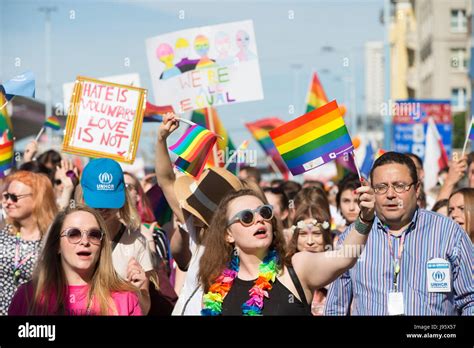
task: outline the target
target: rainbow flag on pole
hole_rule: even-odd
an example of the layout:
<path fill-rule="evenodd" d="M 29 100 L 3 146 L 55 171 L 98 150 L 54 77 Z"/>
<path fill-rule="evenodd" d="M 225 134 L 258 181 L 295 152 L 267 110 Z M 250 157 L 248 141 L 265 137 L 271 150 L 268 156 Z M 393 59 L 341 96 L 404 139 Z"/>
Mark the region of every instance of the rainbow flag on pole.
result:
<path fill-rule="evenodd" d="M 474 141 L 474 118 L 470 120 L 472 121 L 471 122 L 469 130 L 469 140 Z"/>
<path fill-rule="evenodd" d="M 8 175 L 10 170 L 13 166 L 14 152 L 13 129 L 11 121 L 5 105 L 0 111 L 0 179 Z M 6 104 L 6 98 L 3 93 L 0 92 L 0 106 Z"/>
<path fill-rule="evenodd" d="M 354 148 L 337 103 L 335 100 L 283 125 L 269 132 L 274 144 L 293 175 L 298 175 L 331 161 L 348 152 L 352 152 Z"/>
<path fill-rule="evenodd" d="M 288 176 L 288 170 L 279 153 L 272 141 L 268 132 L 284 124 L 285 124 L 284 120 L 274 117 L 271 118 L 267 118 L 254 122 L 244 124 L 248 129 L 256 141 L 257 141 L 271 161 L 273 170 L 276 168 L 286 179 Z"/>
<path fill-rule="evenodd" d="M 48 117 L 44 124 L 44 127 L 48 127 L 53 129 L 55 130 L 59 130 L 61 129 L 61 125 L 58 118 L 54 116 L 49 116 L 51 117 Z"/>
<path fill-rule="evenodd" d="M 152 104 L 148 102 L 146 102 L 146 109 L 145 107 L 143 122 L 162 122 L 163 114 L 165 114 L 169 112 L 173 112 L 174 114 L 174 110 L 173 107 L 169 105 L 165 106 L 157 106 Z"/>
<path fill-rule="evenodd" d="M 307 98 L 307 106 L 306 113 L 314 110 L 328 103 L 328 99 L 320 81 L 316 72 L 314 71 Z"/>
<path fill-rule="evenodd" d="M 186 130 L 186 131 L 176 143 L 168 148 L 179 156 L 175 163 L 175 165 L 181 170 L 195 177 L 199 177 L 209 156 L 211 153 L 212 148 L 216 142 L 217 138 L 216 134 L 196 124 Z"/>

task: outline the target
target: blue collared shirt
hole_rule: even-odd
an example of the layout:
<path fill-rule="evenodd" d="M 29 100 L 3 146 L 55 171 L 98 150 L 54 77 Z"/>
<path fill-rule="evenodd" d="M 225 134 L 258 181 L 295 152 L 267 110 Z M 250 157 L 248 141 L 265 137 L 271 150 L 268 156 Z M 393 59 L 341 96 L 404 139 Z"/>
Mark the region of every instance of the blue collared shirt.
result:
<path fill-rule="evenodd" d="M 397 258 L 400 245 L 401 236 L 405 235 L 404 247 L 400 259 L 400 271 L 398 277 L 398 291 L 403 293 L 404 311 L 405 315 L 474 315 L 473 254 L 473 245 L 465 231 L 454 221 L 439 214 L 421 209 L 417 209 L 408 228 L 399 236 L 391 236 L 380 220 L 376 217 L 363 252 L 354 267 L 347 271 L 330 286 L 326 302 L 325 315 L 388 315 L 388 293 L 394 291 L 394 274 L 393 259 L 389 248 L 388 237 L 392 242 L 393 253 Z M 449 262 L 451 275 L 451 292 L 428 292 L 427 275 L 427 262 L 434 258 L 441 258 Z M 342 244 L 352 225 L 341 236 L 338 245 Z"/>

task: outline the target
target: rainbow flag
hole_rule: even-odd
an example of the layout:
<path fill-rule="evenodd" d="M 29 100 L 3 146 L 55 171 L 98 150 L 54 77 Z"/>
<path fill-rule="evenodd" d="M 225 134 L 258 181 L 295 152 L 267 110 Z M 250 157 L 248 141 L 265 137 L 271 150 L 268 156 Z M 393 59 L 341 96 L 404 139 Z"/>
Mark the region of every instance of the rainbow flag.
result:
<path fill-rule="evenodd" d="M 306 113 L 310 112 L 328 103 L 328 99 L 316 72 L 314 72 L 313 75 L 310 87 L 307 98 L 307 106 Z"/>
<path fill-rule="evenodd" d="M 469 139 L 472 141 L 474 141 L 474 119 L 472 119 L 471 122 L 469 134 Z"/>
<path fill-rule="evenodd" d="M 61 125 L 58 118 L 54 116 L 49 116 L 51 117 L 48 117 L 43 126 L 51 128 L 55 130 L 59 130 L 61 129 Z"/>
<path fill-rule="evenodd" d="M 199 177 L 209 156 L 211 153 L 212 148 L 216 142 L 217 136 L 202 126 L 194 125 L 187 129 L 180 139 L 173 145 L 169 149 L 177 154 L 178 158 L 174 164 L 181 170 L 195 177 Z"/>
<path fill-rule="evenodd" d="M 285 123 L 284 121 L 275 117 L 270 118 L 266 118 L 255 122 L 244 124 L 248 129 L 254 138 L 259 144 L 263 150 L 283 176 L 284 178 L 288 178 L 288 170 L 279 153 L 272 141 L 270 137 L 269 132 Z"/>
<path fill-rule="evenodd" d="M 0 179 L 8 175 L 10 170 L 13 166 L 14 153 L 13 128 L 6 106 L 0 109 Z M 6 99 L 3 93 L 0 93 L 0 106 L 4 105 L 6 101 Z"/>
<path fill-rule="evenodd" d="M 374 160 L 378 159 L 379 157 L 383 155 L 386 151 L 382 149 L 379 149 L 376 153 L 374 157 Z"/>
<path fill-rule="evenodd" d="M 157 106 L 152 104 L 148 102 L 146 102 L 146 107 L 144 113 L 144 117 L 143 122 L 162 122 L 163 114 L 165 114 L 169 112 L 173 112 L 174 114 L 174 110 L 173 107 L 169 105 L 165 106 Z"/>
<path fill-rule="evenodd" d="M 298 175 L 331 161 L 348 152 L 352 152 L 354 148 L 337 103 L 335 100 L 283 125 L 269 132 L 270 136 L 283 159 L 293 175 Z"/>
<path fill-rule="evenodd" d="M 212 129 L 214 133 L 222 137 L 217 139 L 217 157 L 218 163 L 216 166 L 214 156 L 209 156 L 209 157 L 206 163 L 206 167 L 210 167 L 215 166 L 224 167 L 226 162 L 225 156 L 219 156 L 219 154 L 228 154 L 235 149 L 235 147 L 215 108 L 209 108 L 212 114 L 210 116 L 208 111 L 207 107 L 206 109 L 200 109 L 194 110 L 191 117 L 191 121 L 207 129 L 211 129 L 211 117 L 212 115 Z"/>

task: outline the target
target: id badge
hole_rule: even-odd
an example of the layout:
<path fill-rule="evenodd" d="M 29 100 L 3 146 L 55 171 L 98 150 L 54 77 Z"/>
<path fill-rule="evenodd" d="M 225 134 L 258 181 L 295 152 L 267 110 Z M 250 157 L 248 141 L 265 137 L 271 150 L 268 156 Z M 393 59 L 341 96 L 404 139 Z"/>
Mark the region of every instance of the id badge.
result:
<path fill-rule="evenodd" d="M 448 261 L 441 258 L 434 258 L 427 262 L 427 266 L 426 270 L 427 274 L 427 280 L 428 292 L 451 292 L 451 278 L 450 265 Z"/>
<path fill-rule="evenodd" d="M 390 292 L 388 295 L 388 311 L 389 315 L 403 315 L 404 313 L 404 308 L 403 293 L 401 292 Z"/>

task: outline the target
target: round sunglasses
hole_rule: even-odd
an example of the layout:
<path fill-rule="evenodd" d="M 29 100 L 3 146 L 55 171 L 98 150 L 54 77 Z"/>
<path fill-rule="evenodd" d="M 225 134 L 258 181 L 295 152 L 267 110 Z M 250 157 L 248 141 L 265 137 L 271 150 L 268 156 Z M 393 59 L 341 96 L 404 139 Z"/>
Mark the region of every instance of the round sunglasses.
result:
<path fill-rule="evenodd" d="M 104 232 L 99 229 L 93 228 L 90 230 L 81 231 L 79 228 L 72 227 L 74 228 L 69 228 L 63 231 L 60 236 L 63 237 L 67 237 L 68 241 L 72 244 L 76 244 L 80 243 L 83 238 L 84 234 L 85 234 L 89 242 L 93 244 L 100 245 L 101 241 L 103 238 Z"/>
<path fill-rule="evenodd" d="M 251 226 L 255 222 L 256 214 L 257 213 L 266 221 L 272 220 L 273 216 L 273 207 L 270 205 L 262 205 L 253 210 L 249 209 L 246 209 L 237 213 L 237 214 L 228 221 L 227 227 L 228 227 L 236 222 L 240 222 L 245 227 Z"/>

